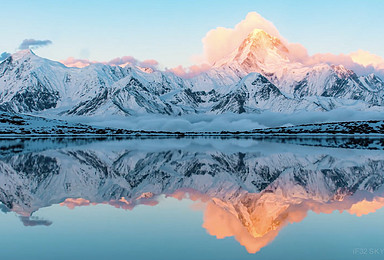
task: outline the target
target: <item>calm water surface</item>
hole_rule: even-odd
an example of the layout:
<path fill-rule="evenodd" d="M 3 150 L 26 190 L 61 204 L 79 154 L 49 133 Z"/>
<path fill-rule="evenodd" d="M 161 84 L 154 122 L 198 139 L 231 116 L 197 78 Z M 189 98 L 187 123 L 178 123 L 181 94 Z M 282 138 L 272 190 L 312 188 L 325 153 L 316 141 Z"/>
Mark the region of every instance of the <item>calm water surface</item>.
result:
<path fill-rule="evenodd" d="M 320 259 L 384 259 L 384 153 L 381 139 L 320 138 L 230 139 L 207 138 L 157 139 L 4 139 L 0 141 L 0 259 L 178 259 Z"/>

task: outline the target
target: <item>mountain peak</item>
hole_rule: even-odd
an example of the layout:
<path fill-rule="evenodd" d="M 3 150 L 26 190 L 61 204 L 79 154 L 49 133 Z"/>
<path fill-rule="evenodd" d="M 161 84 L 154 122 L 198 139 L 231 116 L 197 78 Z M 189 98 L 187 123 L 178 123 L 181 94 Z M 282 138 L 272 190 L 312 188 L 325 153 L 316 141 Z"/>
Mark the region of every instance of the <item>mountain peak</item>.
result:
<path fill-rule="evenodd" d="M 269 34 L 263 30 L 259 29 L 254 29 L 241 44 L 238 49 L 239 54 L 239 56 L 242 51 L 247 50 L 255 52 L 265 51 L 272 50 L 277 50 L 284 57 L 287 53 L 288 55 L 288 50 L 286 46 L 284 45 L 280 39 Z"/>
<path fill-rule="evenodd" d="M 26 50 L 21 50 L 11 55 L 12 59 L 15 60 L 23 59 L 29 57 L 33 57 L 38 56 L 30 49 L 24 49 Z"/>
<path fill-rule="evenodd" d="M 226 66 L 237 67 L 246 73 L 255 72 L 259 72 L 274 71 L 276 67 L 277 67 L 284 63 L 289 62 L 288 55 L 288 49 L 279 38 L 273 36 L 261 29 L 253 29 L 242 42 L 239 47 L 232 52 L 233 53 L 215 64 L 216 67 Z"/>
<path fill-rule="evenodd" d="M 263 30 L 261 29 L 257 29 L 257 28 L 255 29 L 248 34 L 247 38 L 258 39 L 258 38 L 267 37 L 272 38 L 272 36 Z M 273 38 L 275 38 L 274 36 Z"/>

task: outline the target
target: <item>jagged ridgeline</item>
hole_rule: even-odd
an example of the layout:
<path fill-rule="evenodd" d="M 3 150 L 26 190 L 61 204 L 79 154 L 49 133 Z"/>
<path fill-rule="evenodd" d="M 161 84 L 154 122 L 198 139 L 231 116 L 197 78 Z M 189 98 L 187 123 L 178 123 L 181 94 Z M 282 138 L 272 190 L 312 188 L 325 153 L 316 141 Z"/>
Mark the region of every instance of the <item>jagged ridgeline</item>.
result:
<path fill-rule="evenodd" d="M 70 115 L 107 115 L 111 114 L 124 115 L 152 114 L 179 115 L 202 113 L 220 114 L 225 112 L 242 113 L 259 113 L 264 111 L 283 112 L 287 113 L 301 110 L 312 111 L 327 111 L 340 108 L 381 111 L 384 107 L 384 82 L 376 75 L 359 76 L 354 72 L 339 65 L 317 64 L 309 66 L 290 60 L 288 48 L 278 39 L 260 30 L 254 30 L 228 57 L 216 62 L 210 70 L 188 79 L 179 77 L 168 71 L 162 71 L 130 65 L 124 67 L 94 64 L 84 68 L 69 68 L 58 62 L 48 60 L 37 56 L 30 50 L 22 51 L 10 56 L 0 64 L 0 110 L 15 113 L 45 112 Z"/>

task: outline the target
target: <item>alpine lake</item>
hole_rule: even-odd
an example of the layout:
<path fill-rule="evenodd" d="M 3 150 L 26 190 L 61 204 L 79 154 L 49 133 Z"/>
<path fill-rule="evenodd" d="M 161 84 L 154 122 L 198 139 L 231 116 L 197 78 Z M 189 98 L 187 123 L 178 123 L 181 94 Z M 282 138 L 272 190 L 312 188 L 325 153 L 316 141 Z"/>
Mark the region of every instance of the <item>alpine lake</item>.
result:
<path fill-rule="evenodd" d="M 8 260 L 81 259 L 167 259 L 171 260 L 190 259 L 204 260 L 227 259 L 308 259 L 319 260 L 384 259 L 384 141 L 378 137 L 270 137 L 227 138 L 209 137 L 157 138 L 153 137 L 105 138 L 78 137 L 74 138 L 0 138 L 0 259 Z"/>

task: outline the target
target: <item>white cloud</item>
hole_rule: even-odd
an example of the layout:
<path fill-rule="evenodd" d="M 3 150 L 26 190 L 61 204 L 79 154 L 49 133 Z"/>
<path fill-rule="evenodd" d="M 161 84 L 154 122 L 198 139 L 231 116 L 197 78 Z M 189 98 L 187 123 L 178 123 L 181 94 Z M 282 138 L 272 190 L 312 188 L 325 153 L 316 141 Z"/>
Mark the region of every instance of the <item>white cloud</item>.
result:
<path fill-rule="evenodd" d="M 247 14 L 246 18 L 239 23 L 233 28 L 218 27 L 215 29 L 209 31 L 203 39 L 202 41 L 204 45 L 204 55 L 207 61 L 211 64 L 223 58 L 230 53 L 241 44 L 242 41 L 246 38 L 249 33 L 255 29 L 261 29 L 271 35 L 282 39 L 282 38 L 277 29 L 272 23 L 264 18 L 259 14 L 255 12 L 251 12 Z"/>
<path fill-rule="evenodd" d="M 324 63 L 336 65 L 342 65 L 349 69 L 353 70 L 359 74 L 364 74 L 375 73 L 384 77 L 384 59 L 367 51 L 361 50 L 347 54 L 342 54 L 320 53 L 309 56 L 306 48 L 302 45 L 298 43 L 291 43 L 282 36 L 272 22 L 264 18 L 259 14 L 255 12 L 249 12 L 246 17 L 233 28 L 229 28 L 219 27 L 208 32 L 202 40 L 204 47 L 204 59 L 211 64 L 223 58 L 228 55 L 239 46 L 249 33 L 256 29 L 261 29 L 271 35 L 280 39 L 287 47 L 289 51 L 289 57 L 292 62 L 300 62 L 306 65 L 312 65 L 320 63 Z"/>
<path fill-rule="evenodd" d="M 179 117 L 156 115 L 143 115 L 136 117 L 127 117 L 122 119 L 120 116 L 109 116 L 105 117 L 101 116 L 89 117 L 67 117 L 62 119 L 74 122 L 84 123 L 96 126 L 122 128 L 135 130 L 182 131 L 244 131 L 259 128 L 284 126 L 285 125 L 293 125 L 313 123 L 345 121 L 347 119 L 351 121 L 358 120 L 365 120 L 368 118 L 371 120 L 384 120 L 384 115 L 382 112 L 370 111 L 359 111 L 344 109 L 337 109 L 327 112 L 312 112 L 304 111 L 288 114 L 270 112 L 266 112 L 259 114 L 235 114 L 231 113 L 216 115 L 211 114 L 189 115 Z"/>

